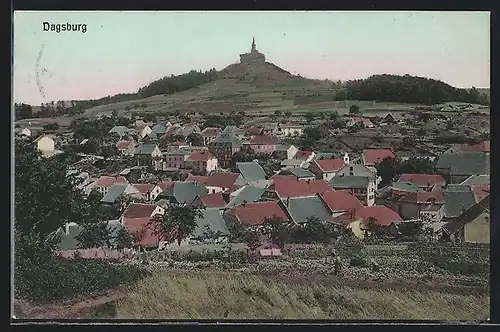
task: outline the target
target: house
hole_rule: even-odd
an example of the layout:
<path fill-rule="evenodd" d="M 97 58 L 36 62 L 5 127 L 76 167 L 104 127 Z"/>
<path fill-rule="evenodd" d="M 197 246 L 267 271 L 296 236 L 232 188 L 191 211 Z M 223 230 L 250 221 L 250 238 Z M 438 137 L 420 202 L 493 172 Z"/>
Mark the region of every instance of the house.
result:
<path fill-rule="evenodd" d="M 121 140 L 116 143 L 116 147 L 117 149 L 122 155 L 127 156 L 132 156 L 134 155 L 135 147 L 135 143 L 134 141 L 126 140 Z"/>
<path fill-rule="evenodd" d="M 340 151 L 336 151 L 338 152 L 321 152 L 316 154 L 313 160 L 335 159 L 343 159 L 345 164 L 349 164 L 350 163 L 350 159 L 348 153 L 346 152 Z"/>
<path fill-rule="evenodd" d="M 228 167 L 231 161 L 233 155 L 241 149 L 242 145 L 241 141 L 235 134 L 230 131 L 226 131 L 228 132 L 223 132 L 220 136 L 213 140 L 209 144 L 209 149 L 214 155 L 217 159 L 220 167 Z"/>
<path fill-rule="evenodd" d="M 166 148 L 165 151 L 168 152 L 174 152 L 185 149 L 191 147 L 191 144 L 184 141 L 174 141 L 176 142 L 171 142 L 166 144 Z"/>
<path fill-rule="evenodd" d="M 134 154 L 140 164 L 144 165 L 149 163 L 156 167 L 158 160 L 161 160 L 162 156 L 162 152 L 156 144 L 145 143 L 136 147 Z"/>
<path fill-rule="evenodd" d="M 282 176 L 290 176 L 295 180 L 314 180 L 316 179 L 316 175 L 310 171 L 306 169 L 299 167 L 291 167 L 293 168 L 288 168 L 279 172 L 277 175 Z"/>
<path fill-rule="evenodd" d="M 310 167 L 310 163 L 305 161 L 306 160 L 294 159 L 284 159 L 280 164 L 281 168 L 284 169 L 299 167 L 306 169 Z"/>
<path fill-rule="evenodd" d="M 405 173 L 400 176 L 395 182 L 408 182 L 413 183 L 423 189 L 430 189 L 435 186 L 440 187 L 445 187 L 446 183 L 445 179 L 439 174 L 411 174 Z"/>
<path fill-rule="evenodd" d="M 362 155 L 362 164 L 367 167 L 371 168 L 375 168 L 376 165 L 384 160 L 384 159 L 389 158 L 396 159 L 396 157 L 394 153 L 391 149 L 364 149 Z"/>
<path fill-rule="evenodd" d="M 465 144 L 454 144 L 443 153 L 447 154 L 451 154 L 472 153 L 482 153 L 489 154 L 490 152 L 490 140 L 486 140 L 473 145 Z"/>
<path fill-rule="evenodd" d="M 121 176 L 116 177 L 110 176 L 102 176 L 94 182 L 94 189 L 96 189 L 100 194 L 105 195 L 106 195 L 110 187 L 115 183 L 128 183 L 128 182 L 125 177 Z"/>
<path fill-rule="evenodd" d="M 254 126 L 245 127 L 247 126 L 236 129 L 235 129 L 234 133 L 240 137 L 253 136 L 257 135 L 261 135 L 263 131 L 262 129 Z"/>
<path fill-rule="evenodd" d="M 289 197 L 302 197 L 313 196 L 319 193 L 323 193 L 328 191 L 332 191 L 332 189 L 325 180 L 308 180 L 302 181 L 277 178 L 272 181 L 272 183 L 266 190 L 263 196 L 264 198 L 274 200 L 281 199 L 279 200 L 284 200 Z"/>
<path fill-rule="evenodd" d="M 259 163 L 258 163 L 254 161 L 250 162 L 240 162 L 236 163 L 236 167 L 240 173 L 247 182 L 251 182 L 255 181 L 264 180 L 266 179 L 266 174 L 265 172 L 262 168 Z"/>
<path fill-rule="evenodd" d="M 323 203 L 329 208 L 333 217 L 336 217 L 344 213 L 363 207 L 363 205 L 359 199 L 355 196 L 344 190 L 339 190 L 337 191 L 328 191 L 317 195 L 322 199 Z"/>
<path fill-rule="evenodd" d="M 191 207 L 199 209 L 212 208 L 217 208 L 221 209 L 225 207 L 227 203 L 224 200 L 221 193 L 219 192 L 220 193 L 206 194 L 202 196 L 197 196 L 190 204 Z"/>
<path fill-rule="evenodd" d="M 288 213 L 293 221 L 299 224 L 305 223 L 310 218 L 316 218 L 323 222 L 328 221 L 328 222 L 332 221 L 332 213 L 328 207 L 318 195 L 303 197 L 290 197 L 286 198 L 283 202 Z"/>
<path fill-rule="evenodd" d="M 315 153 L 311 151 L 299 151 L 301 150 L 297 151 L 293 159 L 300 160 L 307 162 L 311 162 L 314 158 L 315 157 Z"/>
<path fill-rule="evenodd" d="M 338 222 L 345 227 L 351 229 L 357 238 L 363 239 L 366 233 L 366 228 L 370 221 L 370 220 L 374 220 L 375 224 L 379 226 L 386 226 L 397 225 L 403 222 L 403 219 L 396 212 L 385 206 L 364 206 L 353 211 L 341 215 L 337 218 Z"/>
<path fill-rule="evenodd" d="M 186 161 L 191 153 L 183 150 L 176 150 L 174 151 L 166 152 L 162 154 L 162 158 L 157 160 L 156 159 L 155 170 L 161 170 L 165 171 L 172 170 L 184 169 Z"/>
<path fill-rule="evenodd" d="M 221 133 L 221 129 L 216 127 L 207 127 L 200 132 L 200 134 L 203 139 L 203 141 L 204 145 L 208 145 L 211 141 L 218 137 Z"/>
<path fill-rule="evenodd" d="M 278 142 L 277 137 L 270 135 L 257 135 L 259 136 L 254 136 L 249 139 L 248 142 L 243 143 L 243 145 L 250 148 L 257 153 L 272 154 L 276 149 Z"/>
<path fill-rule="evenodd" d="M 266 123 L 262 125 L 262 134 L 267 135 L 277 135 L 279 132 L 279 128 L 277 123 Z"/>
<path fill-rule="evenodd" d="M 134 240 L 134 246 L 151 247 L 159 246 L 163 240 L 161 236 L 155 232 L 154 227 L 150 225 L 152 218 L 157 215 L 161 215 L 165 213 L 165 210 L 160 206 L 153 204 L 130 203 L 121 216 L 121 222 L 125 228 L 130 234 Z"/>
<path fill-rule="evenodd" d="M 477 204 L 471 187 L 467 185 L 464 186 L 460 185 L 447 185 L 443 190 L 443 195 L 445 203 L 444 210 L 444 221 L 448 221 L 458 217 L 464 212 L 475 204 Z"/>
<path fill-rule="evenodd" d="M 196 182 L 174 182 L 170 185 L 156 197 L 156 200 L 165 199 L 171 204 L 191 204 L 197 196 L 205 196 L 208 192 L 207 188 L 204 184 Z"/>
<path fill-rule="evenodd" d="M 149 136 L 154 139 L 158 139 L 163 136 L 164 136 L 167 131 L 167 125 L 162 123 L 156 123 L 151 129 Z"/>
<path fill-rule="evenodd" d="M 43 153 L 44 154 L 53 154 L 55 151 L 55 145 L 54 136 L 52 135 L 42 135 L 35 140 L 37 150 Z"/>
<path fill-rule="evenodd" d="M 277 144 L 275 150 L 272 154 L 273 158 L 280 160 L 287 159 L 292 159 L 299 150 L 293 145 L 289 144 Z"/>
<path fill-rule="evenodd" d="M 454 237 L 459 239 L 461 242 L 472 243 L 481 243 L 490 244 L 490 229 L 491 225 L 490 216 L 490 196 L 488 195 L 479 202 L 470 207 L 457 217 L 442 226 L 443 233 L 448 238 Z"/>
<path fill-rule="evenodd" d="M 366 128 L 373 128 L 375 127 L 373 123 L 369 118 L 361 117 L 351 117 L 346 124 L 347 127 L 351 127 L 355 125 L 362 125 Z"/>
<path fill-rule="evenodd" d="M 184 167 L 187 169 L 206 174 L 216 170 L 218 165 L 218 162 L 214 155 L 208 150 L 202 150 L 200 151 L 194 151 L 190 154 L 189 154 L 185 160 Z"/>
<path fill-rule="evenodd" d="M 414 219 L 418 219 L 436 222 L 440 222 L 444 217 L 444 208 L 445 202 L 442 190 L 426 191 L 419 188 L 414 191 L 401 191 L 393 190 L 391 194 L 382 204 L 397 212 L 402 217 L 406 220 Z"/>
<path fill-rule="evenodd" d="M 114 127 L 110 129 L 109 134 L 115 134 L 119 136 L 120 138 L 120 139 L 126 136 L 129 136 L 133 131 L 133 130 L 128 128 L 125 126 L 114 126 Z"/>
<path fill-rule="evenodd" d="M 457 184 L 462 182 L 473 175 L 490 175 L 490 155 L 480 152 L 469 152 L 467 153 L 463 153 L 455 154 L 445 153 L 438 157 L 436 164 L 436 172 L 441 174 L 452 184 Z"/>
<path fill-rule="evenodd" d="M 100 201 L 101 203 L 110 205 L 115 203 L 124 194 L 126 190 L 129 185 L 128 183 L 116 182 L 111 185 L 106 193 Z"/>
<path fill-rule="evenodd" d="M 148 125 L 144 124 L 145 125 L 141 125 L 135 128 L 135 132 L 139 140 L 143 139 L 148 136 L 152 133 L 152 130 Z"/>
<path fill-rule="evenodd" d="M 213 238 L 214 236 L 217 238 L 222 237 L 226 237 L 229 235 L 229 231 L 225 221 L 222 216 L 221 211 L 217 208 L 207 208 L 200 211 L 202 216 L 199 216 L 195 219 L 196 227 L 191 235 L 191 239 L 197 239 L 202 241 L 206 239 Z"/>
<path fill-rule="evenodd" d="M 266 189 L 264 188 L 257 187 L 250 185 L 245 185 L 234 192 L 230 195 L 232 196 L 229 202 L 224 208 L 229 208 L 246 203 L 253 203 L 259 201 L 262 197 Z"/>
<path fill-rule="evenodd" d="M 288 137 L 293 136 L 298 137 L 302 135 L 303 133 L 303 129 L 301 125 L 296 123 L 288 122 L 289 123 L 278 124 L 278 134 L 279 136 Z"/>
<path fill-rule="evenodd" d="M 395 119 L 393 115 L 390 113 L 388 113 L 382 120 L 382 122 L 387 124 L 391 124 L 395 123 Z"/>
<path fill-rule="evenodd" d="M 244 203 L 231 208 L 225 211 L 223 215 L 225 221 L 228 226 L 235 223 L 243 224 L 249 226 L 255 226 L 262 225 L 267 219 L 272 218 L 280 219 L 285 222 L 290 222 L 291 220 L 289 216 L 284 211 L 279 201 L 267 201 L 266 202 Z"/>
<path fill-rule="evenodd" d="M 133 184 L 131 185 L 135 191 L 132 195 L 132 196 L 149 201 L 153 200 L 157 195 L 154 194 L 153 191 L 157 186 L 154 184 L 143 183 L 141 184 Z"/>
<path fill-rule="evenodd" d="M 326 181 L 330 181 L 337 173 L 340 170 L 346 165 L 344 159 L 316 159 L 311 162 L 310 168 L 311 172 L 315 174 L 318 179 L 322 179 Z"/>
<path fill-rule="evenodd" d="M 245 181 L 243 177 L 240 173 L 226 172 L 212 172 L 208 178 L 205 183 L 207 189 L 209 193 L 214 193 L 223 192 L 231 188 L 236 185 L 244 185 L 246 181 Z"/>
<path fill-rule="evenodd" d="M 87 186 L 91 184 L 92 181 L 88 172 L 80 172 L 76 170 L 71 169 L 67 171 L 67 176 L 72 178 L 75 188 L 82 190 L 84 190 Z"/>
<path fill-rule="evenodd" d="M 174 134 L 174 136 L 180 136 L 186 138 L 191 134 L 199 133 L 200 131 L 200 129 L 197 124 L 193 123 L 187 123 L 189 124 L 185 124 L 178 129 Z"/>
<path fill-rule="evenodd" d="M 373 177 L 375 180 L 375 188 L 377 189 L 379 184 L 382 180 L 381 177 L 377 176 L 377 171 L 375 167 L 367 167 L 362 165 L 356 164 L 347 164 L 335 174 L 338 176 L 346 175 L 353 176 L 360 176 Z"/>
<path fill-rule="evenodd" d="M 354 195 L 367 206 L 372 206 L 375 202 L 375 198 L 376 182 L 374 177 L 370 176 L 357 176 L 345 175 L 341 174 L 332 178 L 329 183 L 332 188 L 336 190 L 346 190 L 350 193 Z"/>
<path fill-rule="evenodd" d="M 31 137 L 32 136 L 32 132 L 29 128 L 25 127 L 26 128 L 15 128 L 15 133 L 19 135 L 27 137 Z"/>

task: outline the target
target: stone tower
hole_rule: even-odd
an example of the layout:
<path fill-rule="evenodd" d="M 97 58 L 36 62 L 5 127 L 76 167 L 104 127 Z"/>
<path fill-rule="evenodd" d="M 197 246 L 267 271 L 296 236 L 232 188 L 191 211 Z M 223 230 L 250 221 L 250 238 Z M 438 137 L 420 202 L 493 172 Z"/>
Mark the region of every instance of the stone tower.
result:
<path fill-rule="evenodd" d="M 264 63 L 265 61 L 265 55 L 259 52 L 256 48 L 255 38 L 253 38 L 252 41 L 251 49 L 250 53 L 240 54 L 240 62 L 243 63 Z"/>

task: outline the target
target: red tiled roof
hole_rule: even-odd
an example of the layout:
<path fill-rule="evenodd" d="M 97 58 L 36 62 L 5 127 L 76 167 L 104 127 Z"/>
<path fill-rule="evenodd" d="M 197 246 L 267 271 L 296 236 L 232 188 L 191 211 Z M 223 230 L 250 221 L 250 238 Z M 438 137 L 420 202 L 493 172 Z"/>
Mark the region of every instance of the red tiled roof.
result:
<path fill-rule="evenodd" d="M 395 156 L 393 152 L 389 149 L 365 149 L 367 150 L 363 150 L 363 152 L 364 160 L 365 164 L 376 164 L 382 162 L 385 158 L 389 157 L 390 158 L 395 158 Z"/>
<path fill-rule="evenodd" d="M 116 143 L 116 148 L 119 150 L 123 149 L 127 149 L 130 145 L 134 143 L 133 141 L 121 140 Z"/>
<path fill-rule="evenodd" d="M 310 151 L 297 151 L 297 152 L 294 157 L 294 159 L 305 160 L 309 158 L 312 154 L 314 152 Z"/>
<path fill-rule="evenodd" d="M 320 196 L 330 209 L 332 211 L 349 211 L 358 208 L 362 207 L 363 205 L 356 196 L 352 195 L 348 191 L 340 190 L 338 191 L 330 191 L 320 194 Z"/>
<path fill-rule="evenodd" d="M 228 194 L 230 194 L 236 191 L 241 188 L 239 185 L 233 184 L 235 185 L 233 185 L 227 189 L 226 190 L 225 189 L 223 193 Z"/>
<path fill-rule="evenodd" d="M 339 170 L 346 165 L 343 159 L 323 159 L 321 160 L 317 160 L 316 162 L 320 168 L 323 172 L 335 172 Z"/>
<path fill-rule="evenodd" d="M 173 181 L 161 181 L 163 182 L 159 182 L 157 185 L 160 189 L 165 190 L 172 186 L 175 182 Z"/>
<path fill-rule="evenodd" d="M 221 130 L 220 128 L 212 127 L 208 127 L 201 131 L 200 135 L 204 137 L 216 137 L 220 135 L 221 134 Z"/>
<path fill-rule="evenodd" d="M 404 202 L 416 203 L 441 204 L 445 203 L 443 196 L 442 191 L 438 190 L 427 192 L 429 191 L 420 190 L 415 192 L 409 192 L 400 198 L 399 197 L 399 201 Z"/>
<path fill-rule="evenodd" d="M 213 154 L 210 151 L 206 150 L 202 150 L 200 151 L 194 151 L 188 156 L 187 161 L 200 162 L 207 162 L 207 161 L 215 158 Z"/>
<path fill-rule="evenodd" d="M 471 188 L 473 192 L 475 199 L 476 203 L 478 203 L 481 201 L 490 194 L 490 185 L 488 184 L 481 184 L 479 185 L 471 185 Z"/>
<path fill-rule="evenodd" d="M 144 218 L 124 218 L 123 223 L 125 229 L 129 232 L 133 239 L 135 238 L 135 234 L 142 233 L 143 236 L 138 240 L 140 241 L 135 241 L 135 245 L 146 246 L 154 246 L 158 244 L 161 239 L 159 235 L 155 234 L 154 228 L 152 225 L 148 225 L 151 219 L 149 216 Z"/>
<path fill-rule="evenodd" d="M 387 226 L 393 223 L 399 223 L 403 221 L 399 214 L 389 208 L 385 206 L 365 206 L 355 210 L 355 219 L 362 219 L 363 223 L 367 224 L 370 217 L 377 219 L 376 224 L 382 226 Z"/>
<path fill-rule="evenodd" d="M 444 185 L 446 184 L 445 180 L 441 175 L 437 174 L 410 174 L 406 173 L 408 174 L 402 174 L 398 180 L 395 182 L 410 182 L 415 184 L 421 187 L 426 187 L 430 185 L 431 186 L 436 184 L 439 185 Z"/>
<path fill-rule="evenodd" d="M 211 194 L 207 194 L 203 196 L 200 197 L 201 201 L 203 202 L 204 206 L 209 208 L 214 207 L 218 207 L 217 208 L 226 206 L 227 203 L 224 200 L 221 194 L 222 193 L 215 193 Z"/>
<path fill-rule="evenodd" d="M 124 212 L 122 216 L 125 218 L 149 218 L 152 214 L 156 208 L 157 206 L 153 204 L 134 203 L 130 203 Z"/>
<path fill-rule="evenodd" d="M 208 177 L 209 176 L 198 176 L 190 174 L 185 180 L 184 182 L 192 182 L 205 183 L 207 181 Z"/>
<path fill-rule="evenodd" d="M 268 190 L 273 191 L 277 193 L 279 197 L 283 198 L 288 197 L 302 197 L 311 196 L 324 193 L 324 192 L 333 191 L 333 190 L 326 181 L 322 180 L 299 181 L 295 179 L 294 180 L 284 179 L 276 178 L 278 179 L 273 179 L 273 183 L 269 186 Z"/>
<path fill-rule="evenodd" d="M 280 206 L 277 201 L 269 201 L 263 202 L 248 203 L 244 205 L 239 205 L 230 209 L 227 213 L 236 217 L 238 221 L 244 224 L 249 225 L 259 225 L 263 223 L 267 218 L 270 218 L 274 215 L 284 221 L 290 221 L 288 217 L 285 213 Z"/>
<path fill-rule="evenodd" d="M 127 183 L 127 181 L 125 177 L 121 176 L 117 177 L 105 176 L 101 176 L 97 181 L 96 179 L 95 186 L 98 187 L 107 188 L 111 187 L 114 183 Z"/>
<path fill-rule="evenodd" d="M 155 186 L 154 184 L 133 184 L 134 188 L 138 190 L 141 194 L 146 194 L 151 192 Z"/>
<path fill-rule="evenodd" d="M 253 136 L 249 141 L 250 144 L 259 145 L 272 145 L 277 144 L 278 141 L 276 137 L 275 136 L 267 135 L 255 135 L 257 136 Z"/>
<path fill-rule="evenodd" d="M 351 120 L 357 123 L 363 123 L 363 125 L 373 125 L 373 123 L 370 119 L 362 117 L 352 117 Z"/>
<path fill-rule="evenodd" d="M 239 173 L 227 172 L 213 172 L 208 178 L 205 183 L 208 186 L 227 188 L 229 188 L 235 183 L 237 179 L 240 175 Z"/>

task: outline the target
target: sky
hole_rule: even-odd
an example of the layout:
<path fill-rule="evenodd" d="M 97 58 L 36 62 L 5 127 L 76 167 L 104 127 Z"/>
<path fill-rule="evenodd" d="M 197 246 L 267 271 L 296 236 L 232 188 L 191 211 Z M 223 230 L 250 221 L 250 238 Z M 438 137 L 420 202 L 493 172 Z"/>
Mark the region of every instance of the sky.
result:
<path fill-rule="evenodd" d="M 94 11 L 90 12 L 38 11 L 15 11 L 14 15 L 13 60 L 14 75 L 13 80 L 14 101 L 36 105 L 50 101 L 95 99 L 119 93 L 131 93 L 157 79 L 194 70 L 220 69 L 239 61 L 239 54 L 249 52 L 253 36 L 259 51 L 265 54 L 268 61 L 294 74 L 317 79 L 346 80 L 364 78 L 377 74 L 415 75 L 437 79 L 457 87 L 490 87 L 490 12 L 329 12 L 325 11 L 291 12 L 132 12 Z M 86 31 L 43 31 L 43 22 L 54 24 L 86 24 Z"/>

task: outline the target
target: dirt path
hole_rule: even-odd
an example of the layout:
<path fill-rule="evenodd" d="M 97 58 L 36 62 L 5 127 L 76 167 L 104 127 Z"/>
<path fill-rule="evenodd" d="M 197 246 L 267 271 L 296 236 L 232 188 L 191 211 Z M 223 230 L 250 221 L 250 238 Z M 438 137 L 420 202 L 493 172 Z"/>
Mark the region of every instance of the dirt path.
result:
<path fill-rule="evenodd" d="M 99 307 L 111 302 L 116 301 L 125 296 L 124 292 L 116 291 L 109 291 L 109 292 L 99 295 L 83 298 L 79 298 L 63 302 L 50 304 L 38 305 L 34 305 L 22 300 L 14 300 L 14 313 L 18 319 L 74 319 L 83 318 L 87 313 L 92 311 Z"/>

